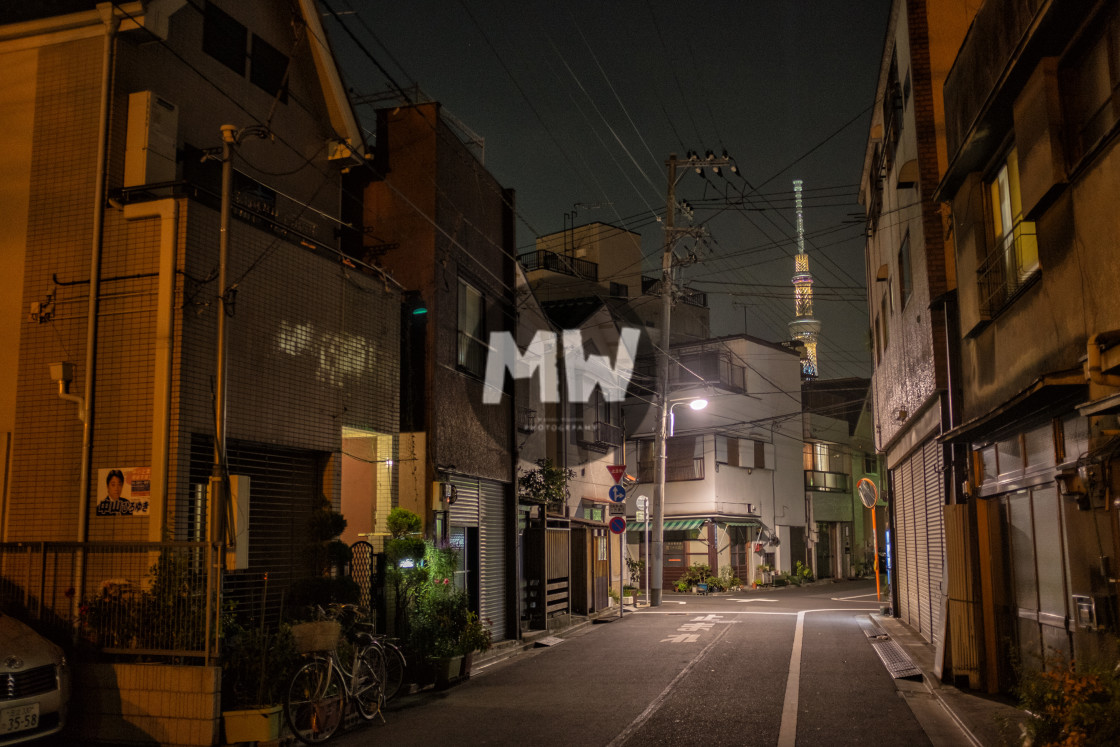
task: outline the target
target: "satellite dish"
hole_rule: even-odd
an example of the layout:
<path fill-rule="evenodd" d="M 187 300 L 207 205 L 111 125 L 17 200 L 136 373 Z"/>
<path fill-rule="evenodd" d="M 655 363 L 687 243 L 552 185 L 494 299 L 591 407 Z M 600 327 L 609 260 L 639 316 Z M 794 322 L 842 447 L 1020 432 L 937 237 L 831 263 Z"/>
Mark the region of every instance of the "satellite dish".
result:
<path fill-rule="evenodd" d="M 866 508 L 874 508 L 878 500 L 878 490 L 873 481 L 867 478 L 861 478 L 857 484 L 857 491 L 861 501 Z"/>

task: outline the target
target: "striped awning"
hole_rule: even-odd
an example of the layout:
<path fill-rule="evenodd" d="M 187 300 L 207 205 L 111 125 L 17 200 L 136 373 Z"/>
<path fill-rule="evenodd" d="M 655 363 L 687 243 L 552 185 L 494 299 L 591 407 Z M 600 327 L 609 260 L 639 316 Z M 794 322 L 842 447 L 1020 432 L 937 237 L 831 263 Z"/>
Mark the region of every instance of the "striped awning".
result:
<path fill-rule="evenodd" d="M 666 531 L 677 530 L 684 530 L 697 529 L 704 523 L 705 519 L 684 519 L 682 520 L 664 520 L 664 528 Z M 742 521 L 729 521 L 725 522 L 716 520 L 718 524 L 722 524 L 726 526 L 734 526 L 755 527 L 762 526 L 758 520 L 748 520 Z M 645 531 L 648 522 L 629 521 L 627 525 L 627 531 Z"/>
<path fill-rule="evenodd" d="M 664 520 L 664 531 L 679 530 L 686 530 L 699 528 L 704 522 L 704 519 L 686 519 L 682 520 Z M 648 522 L 639 522 L 636 521 L 627 523 L 627 531 L 644 531 Z"/>

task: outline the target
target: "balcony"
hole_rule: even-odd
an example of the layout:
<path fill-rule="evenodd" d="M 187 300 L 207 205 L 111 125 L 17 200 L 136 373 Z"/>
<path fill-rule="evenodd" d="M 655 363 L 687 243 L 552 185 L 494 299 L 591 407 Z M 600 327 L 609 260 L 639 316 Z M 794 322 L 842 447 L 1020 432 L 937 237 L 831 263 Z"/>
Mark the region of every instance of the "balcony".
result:
<path fill-rule="evenodd" d="M 623 429 L 616 425 L 600 421 L 596 421 L 584 430 L 578 440 L 579 444 L 585 448 L 605 453 L 611 448 L 621 447 L 623 443 Z"/>
<path fill-rule="evenodd" d="M 850 492 L 850 474 L 811 470 L 805 470 L 805 486 L 807 490 L 822 492 Z"/>
<path fill-rule="evenodd" d="M 704 457 L 696 457 L 691 460 L 674 460 L 667 463 L 666 472 L 666 482 L 697 481 L 705 478 Z M 638 482 L 651 484 L 656 482 L 655 460 L 638 462 Z"/>
<path fill-rule="evenodd" d="M 598 282 L 598 264 L 587 260 L 543 250 L 539 250 L 519 255 L 518 260 L 526 271 L 544 270 Z"/>
<path fill-rule="evenodd" d="M 987 256 L 977 270 L 978 280 L 980 311 L 982 318 L 990 320 L 1009 304 L 1038 272 L 1037 247 L 1034 223 L 1020 222 L 1013 229 Z"/>

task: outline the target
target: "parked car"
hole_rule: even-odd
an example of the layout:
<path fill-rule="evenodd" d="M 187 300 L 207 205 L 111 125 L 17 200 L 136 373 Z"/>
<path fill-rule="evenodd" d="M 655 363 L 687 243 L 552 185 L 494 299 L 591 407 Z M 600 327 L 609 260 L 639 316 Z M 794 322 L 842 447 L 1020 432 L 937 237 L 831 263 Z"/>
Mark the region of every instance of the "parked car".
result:
<path fill-rule="evenodd" d="M 13 745 L 60 732 L 64 728 L 70 692 L 70 672 L 62 649 L 16 619 L 0 612 L 0 745 Z"/>

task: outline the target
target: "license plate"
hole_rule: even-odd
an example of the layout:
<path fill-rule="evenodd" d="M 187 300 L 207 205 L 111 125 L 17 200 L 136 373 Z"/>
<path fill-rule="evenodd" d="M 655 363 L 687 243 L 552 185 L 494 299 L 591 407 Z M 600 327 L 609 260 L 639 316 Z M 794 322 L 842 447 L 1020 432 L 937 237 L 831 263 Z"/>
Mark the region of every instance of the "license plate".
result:
<path fill-rule="evenodd" d="M 36 728 L 39 722 L 39 703 L 21 706 L 0 710 L 0 734 L 6 734 Z"/>

